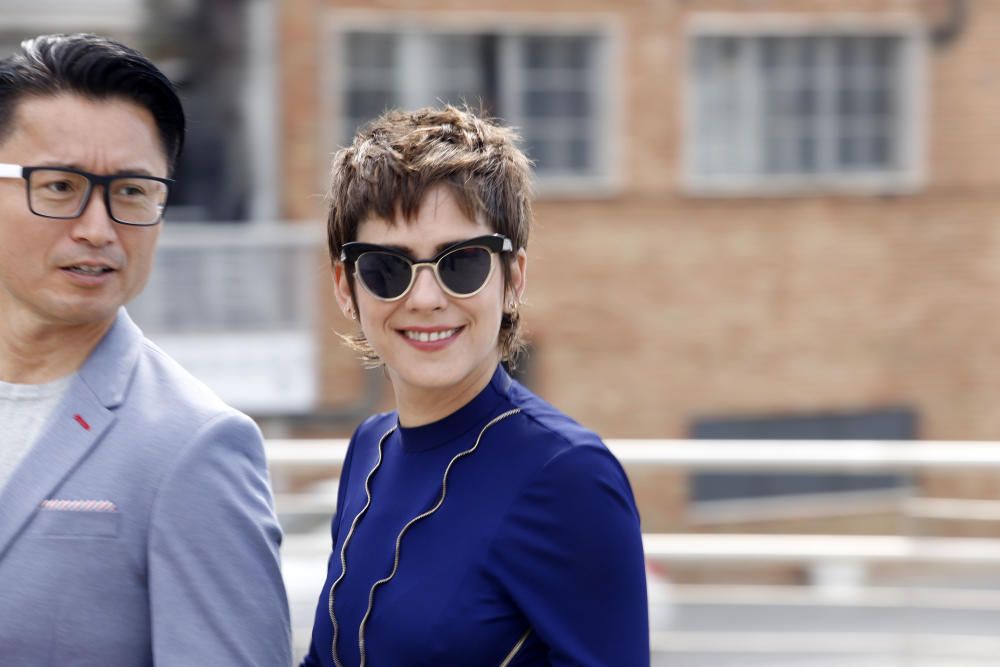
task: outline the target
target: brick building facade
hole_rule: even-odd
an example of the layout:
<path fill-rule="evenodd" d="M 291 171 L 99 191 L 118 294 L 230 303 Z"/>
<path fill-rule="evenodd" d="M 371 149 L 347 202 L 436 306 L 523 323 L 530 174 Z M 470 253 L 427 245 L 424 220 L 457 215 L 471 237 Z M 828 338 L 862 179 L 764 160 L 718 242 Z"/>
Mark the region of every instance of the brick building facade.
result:
<path fill-rule="evenodd" d="M 534 349 L 530 372 L 533 385 L 543 396 L 608 437 L 686 437 L 697 418 L 850 413 L 900 407 L 916 415 L 915 437 L 934 439 L 998 439 L 1000 432 L 1000 170 L 993 153 L 1000 140 L 1000 78 L 989 56 L 1000 33 L 1000 5 L 989 2 L 768 0 L 509 2 L 425 2 L 289 0 L 280 5 L 284 214 L 289 219 L 315 219 L 322 215 L 321 193 L 331 151 L 350 134 L 352 68 L 361 68 L 344 49 L 356 35 L 400 35 L 486 35 L 481 44 L 504 43 L 524 36 L 576 34 L 597 43 L 587 102 L 594 111 L 600 164 L 578 179 L 540 179 L 525 315 Z M 888 47 L 888 60 L 873 55 L 873 70 L 893 79 L 881 112 L 890 120 L 869 137 L 893 145 L 864 163 L 771 165 L 767 156 L 727 181 L 731 152 L 706 169 L 696 163 L 702 110 L 692 104 L 721 69 L 699 69 L 697 52 L 704 37 L 729 40 L 723 69 L 746 68 L 742 50 L 778 48 L 792 43 L 834 51 L 826 66 L 801 67 L 819 78 L 847 70 L 837 54 Z M 349 401 L 362 380 L 349 355 L 331 339 L 324 356 L 325 399 L 332 404 Z M 729 111 L 743 137 L 770 128 L 758 106 L 770 104 L 771 89 Z M 767 55 L 750 61 L 751 87 L 766 77 Z M 809 115 L 823 91 L 814 92 L 799 120 L 823 124 L 822 112 Z M 848 145 L 846 122 L 832 130 L 834 147 Z M 407 87 L 405 67 L 389 65 L 399 87 Z M 806 131 L 793 138 L 803 147 L 815 138 Z M 835 98 L 829 113 L 845 112 Z M 764 125 L 745 122 L 756 112 Z"/>

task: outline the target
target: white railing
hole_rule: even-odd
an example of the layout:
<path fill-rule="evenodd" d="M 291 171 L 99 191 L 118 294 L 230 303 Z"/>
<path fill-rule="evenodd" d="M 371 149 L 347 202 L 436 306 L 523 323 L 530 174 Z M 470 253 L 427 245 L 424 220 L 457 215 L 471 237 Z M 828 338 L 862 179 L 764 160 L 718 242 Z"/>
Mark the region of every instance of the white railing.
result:
<path fill-rule="evenodd" d="M 607 445 L 626 468 L 657 468 L 699 471 L 836 471 L 862 473 L 893 471 L 910 472 L 929 470 L 1000 470 L 1000 443 L 893 441 L 859 441 L 607 440 Z M 1000 539 L 825 535 L 648 534 L 643 537 L 647 557 L 664 560 L 765 561 L 855 560 L 862 561 L 985 563 L 1000 563 Z M 297 471 L 338 470 L 347 450 L 347 439 L 268 441 L 267 456 L 273 471 L 280 477 Z M 912 517 L 1000 522 L 1000 501 L 900 497 L 895 508 Z M 330 514 L 336 502 L 335 493 L 329 492 L 318 494 L 279 494 L 276 501 L 279 511 L 297 514 Z"/>
<path fill-rule="evenodd" d="M 704 471 L 818 471 L 867 472 L 971 469 L 982 470 L 987 469 L 1000 470 L 1000 443 L 959 441 L 857 441 L 835 440 L 729 440 L 610 439 L 605 443 L 624 466 L 677 468 Z M 293 439 L 268 441 L 268 455 L 270 460 L 283 469 L 299 467 L 339 467 L 346 452 L 347 439 L 327 439 L 319 440 Z"/>
<path fill-rule="evenodd" d="M 900 527 L 912 526 L 912 519 L 959 520 L 988 528 L 991 521 L 998 523 L 995 532 L 979 531 L 986 537 L 951 537 L 914 534 L 868 535 L 646 533 L 643 537 L 647 558 L 668 569 L 697 566 L 700 570 L 802 567 L 805 585 L 657 584 L 662 590 L 650 589 L 652 603 L 668 609 L 651 610 L 653 664 L 674 667 L 710 664 L 721 667 L 768 664 L 795 667 L 869 666 L 874 667 L 962 667 L 995 664 L 1000 646 L 995 630 L 1000 623 L 1000 500 L 907 497 L 905 488 L 890 506 L 901 515 Z M 853 441 L 609 440 L 608 445 L 628 471 L 701 472 L 802 472 L 833 471 L 851 473 L 1000 472 L 1000 442 Z M 337 474 L 348 446 L 345 439 L 322 440 L 270 440 L 266 452 L 278 486 L 300 475 Z M 330 545 L 329 535 L 323 529 L 286 537 L 286 562 L 297 568 L 309 562 L 313 587 L 320 585 Z M 300 514 L 328 517 L 335 507 L 335 485 L 319 493 L 277 494 L 278 510 L 286 519 Z M 297 642 L 308 632 L 316 590 L 310 592 L 307 611 L 298 611 Z M 886 582 L 874 572 L 893 572 Z"/>

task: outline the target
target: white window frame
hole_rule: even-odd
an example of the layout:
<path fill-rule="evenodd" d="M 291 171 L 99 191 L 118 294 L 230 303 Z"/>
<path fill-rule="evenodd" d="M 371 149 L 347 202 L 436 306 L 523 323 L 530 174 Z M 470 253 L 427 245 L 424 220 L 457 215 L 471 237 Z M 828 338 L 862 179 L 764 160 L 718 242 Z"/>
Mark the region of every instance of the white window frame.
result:
<path fill-rule="evenodd" d="M 346 34 L 357 31 L 389 32 L 399 34 L 489 34 L 522 36 L 533 35 L 555 36 L 588 33 L 598 36 L 601 51 L 598 68 L 594 75 L 595 105 L 594 159 L 598 169 L 594 174 L 566 176 L 536 173 L 535 186 L 537 196 L 600 197 L 610 197 L 620 193 L 622 173 L 618 134 L 622 93 L 620 79 L 613 74 L 620 70 L 621 21 L 616 15 L 604 13 L 586 14 L 513 14 L 490 12 L 383 12 L 365 10 L 331 10 L 326 17 L 324 33 L 327 37 L 321 59 L 320 77 L 322 81 L 324 118 L 333 119 L 325 123 L 325 145 L 333 151 L 342 146 L 347 115 L 345 106 L 346 70 L 341 61 Z M 523 117 L 516 107 L 503 109 L 504 121 L 517 129 L 523 126 Z M 501 67 L 502 87 L 517 84 L 509 79 L 516 69 Z M 419 67 L 414 67 L 401 79 L 413 87 L 419 76 Z M 501 57 L 508 57 L 507 49 L 502 51 Z M 415 59 L 403 59 L 407 62 L 417 63 Z"/>
<path fill-rule="evenodd" d="M 685 28 L 686 60 L 683 96 L 682 187 L 686 193 L 695 196 L 774 196 L 828 194 L 911 194 L 922 188 L 926 180 L 926 124 L 928 87 L 926 70 L 928 43 L 925 27 L 917 16 L 900 13 L 872 14 L 782 14 L 756 15 L 721 13 L 703 13 L 692 16 Z M 697 39 L 705 37 L 729 37 L 864 36 L 886 34 L 900 37 L 902 44 L 900 159 L 901 169 L 894 171 L 882 171 L 791 175 L 755 174 L 699 174 L 697 163 L 698 84 L 696 80 L 693 61 Z"/>

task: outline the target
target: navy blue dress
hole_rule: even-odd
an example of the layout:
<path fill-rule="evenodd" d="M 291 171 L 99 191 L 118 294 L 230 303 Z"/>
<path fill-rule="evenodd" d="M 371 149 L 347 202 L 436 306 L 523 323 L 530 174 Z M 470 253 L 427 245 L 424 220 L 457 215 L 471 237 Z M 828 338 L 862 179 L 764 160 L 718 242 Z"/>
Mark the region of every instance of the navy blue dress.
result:
<path fill-rule="evenodd" d="M 338 658 L 343 667 L 359 667 L 363 649 L 366 667 L 497 667 L 527 633 L 510 667 L 543 666 L 646 667 L 650 661 L 644 564 L 638 514 L 626 474 L 599 438 L 518 384 L 499 366 L 488 386 L 468 404 L 438 422 L 415 428 L 401 428 L 395 412 L 371 416 L 354 433 L 341 476 L 337 513 L 332 523 L 333 552 L 318 602 L 310 651 L 302 664 L 307 667 L 334 666 L 331 645 L 335 630 L 328 610 L 333 585 Z"/>

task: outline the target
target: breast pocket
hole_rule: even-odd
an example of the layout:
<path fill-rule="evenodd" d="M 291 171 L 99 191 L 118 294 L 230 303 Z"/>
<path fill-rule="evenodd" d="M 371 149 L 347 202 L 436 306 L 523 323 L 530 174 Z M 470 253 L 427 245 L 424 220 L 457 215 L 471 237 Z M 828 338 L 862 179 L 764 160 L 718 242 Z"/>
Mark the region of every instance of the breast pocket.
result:
<path fill-rule="evenodd" d="M 120 530 L 121 514 L 117 509 L 55 509 L 42 507 L 38 512 L 32 524 L 30 531 L 33 537 L 64 538 L 117 538 Z"/>

